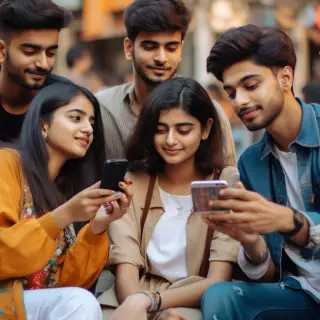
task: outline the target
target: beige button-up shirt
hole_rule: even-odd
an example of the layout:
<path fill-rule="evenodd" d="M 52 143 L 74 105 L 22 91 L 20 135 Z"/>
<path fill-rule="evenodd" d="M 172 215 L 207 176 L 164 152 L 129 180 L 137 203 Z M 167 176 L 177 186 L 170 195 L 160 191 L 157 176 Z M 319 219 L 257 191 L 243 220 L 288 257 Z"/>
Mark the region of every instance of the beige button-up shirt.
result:
<path fill-rule="evenodd" d="M 109 264 L 114 265 L 125 263 L 130 263 L 136 265 L 139 269 L 143 269 L 147 273 L 151 270 L 147 257 L 146 250 L 154 229 L 161 216 L 164 212 L 164 207 L 161 201 L 158 180 L 156 180 L 148 214 L 145 224 L 143 232 L 141 237 L 141 220 L 150 177 L 146 174 L 130 174 L 130 178 L 133 182 L 133 199 L 130 207 L 126 215 L 121 219 L 110 224 L 108 232 L 110 239 L 111 246 L 109 258 Z M 203 257 L 205 246 L 207 230 L 207 226 L 202 220 L 200 214 L 192 212 L 187 221 L 187 237 L 186 241 L 187 245 L 187 265 L 188 277 L 199 275 Z M 239 243 L 222 233 L 215 231 L 211 243 L 209 261 L 224 261 L 236 263 L 239 247 Z M 236 167 L 227 167 L 222 172 L 220 178 L 230 183 L 234 183 L 235 178 L 238 174 Z"/>

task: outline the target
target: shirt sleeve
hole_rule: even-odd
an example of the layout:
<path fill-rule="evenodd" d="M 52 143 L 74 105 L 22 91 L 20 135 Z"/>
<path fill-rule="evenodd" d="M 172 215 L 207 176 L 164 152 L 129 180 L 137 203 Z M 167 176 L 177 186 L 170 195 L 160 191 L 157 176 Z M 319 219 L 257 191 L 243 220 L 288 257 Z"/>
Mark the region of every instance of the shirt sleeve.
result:
<path fill-rule="evenodd" d="M 263 263 L 258 265 L 254 265 L 250 264 L 245 256 L 244 249 L 241 245 L 239 252 L 238 259 L 238 264 L 240 268 L 245 274 L 247 277 L 253 280 L 257 280 L 263 277 L 267 271 L 271 260 L 271 256 L 269 252 L 267 258 Z"/>
<path fill-rule="evenodd" d="M 227 235 L 217 231 L 215 231 L 213 235 L 213 238 L 211 244 L 209 261 L 222 261 L 235 263 L 237 262 L 237 258 L 240 245 L 240 243 Z"/>
<path fill-rule="evenodd" d="M 0 151 L 0 280 L 25 276 L 41 269 L 51 257 L 55 248 L 55 241 L 61 230 L 49 212 L 40 218 L 36 219 L 20 220 L 20 215 L 22 207 L 22 187 L 23 183 L 21 163 L 18 154 L 15 152 L 4 149 Z"/>
<path fill-rule="evenodd" d="M 108 258 L 109 244 L 109 239 L 106 232 L 100 235 L 91 232 L 89 223 L 80 230 L 75 243 L 68 249 L 65 260 L 59 269 L 56 276 L 58 287 L 77 286 L 85 288 L 90 288 L 99 276 Z"/>
<path fill-rule="evenodd" d="M 130 263 L 137 266 L 140 269 L 145 267 L 145 262 L 142 256 L 140 248 L 140 233 L 138 228 L 140 227 L 140 223 L 137 223 L 137 220 L 132 202 L 127 213 L 120 219 L 110 224 L 108 231 L 110 239 L 111 244 L 110 251 L 110 255 L 108 263 L 110 265 L 115 265 L 123 263 Z"/>

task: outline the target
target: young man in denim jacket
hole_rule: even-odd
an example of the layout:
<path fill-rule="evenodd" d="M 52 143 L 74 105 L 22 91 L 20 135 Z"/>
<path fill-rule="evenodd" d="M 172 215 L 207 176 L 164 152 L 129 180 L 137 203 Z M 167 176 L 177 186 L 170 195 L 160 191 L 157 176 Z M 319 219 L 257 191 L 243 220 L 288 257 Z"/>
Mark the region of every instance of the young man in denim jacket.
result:
<path fill-rule="evenodd" d="M 313 319 L 318 319 L 320 312 L 320 138 L 320 104 L 307 104 L 293 95 L 293 80 L 296 58 L 292 41 L 286 34 L 276 29 L 262 29 L 252 25 L 247 26 L 229 30 L 221 36 L 213 47 L 207 60 L 207 70 L 212 73 L 221 81 L 233 104 L 234 110 L 251 132 L 265 127 L 266 133 L 262 138 L 243 153 L 238 164 L 242 182 L 235 188 L 222 191 L 220 195 L 222 199 L 211 203 L 212 207 L 225 208 L 232 211 L 217 212 L 205 215 L 204 220 L 210 226 L 240 241 L 242 245 L 238 259 L 240 268 L 254 283 L 222 283 L 209 288 L 202 301 L 202 308 L 204 319 Z"/>

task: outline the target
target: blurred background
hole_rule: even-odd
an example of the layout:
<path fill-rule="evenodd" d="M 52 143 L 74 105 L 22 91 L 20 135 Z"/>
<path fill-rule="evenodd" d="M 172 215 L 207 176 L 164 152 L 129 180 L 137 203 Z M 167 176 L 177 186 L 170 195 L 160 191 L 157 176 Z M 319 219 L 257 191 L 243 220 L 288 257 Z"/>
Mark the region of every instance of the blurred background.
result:
<path fill-rule="evenodd" d="M 219 101 L 223 106 L 232 125 L 235 139 L 238 156 L 249 145 L 261 136 L 262 132 L 250 133 L 245 129 L 234 114 L 218 82 L 211 76 L 206 73 L 206 59 L 217 37 L 229 28 L 251 23 L 261 26 L 281 28 L 291 37 L 294 43 L 298 61 L 295 76 L 295 93 L 307 101 L 320 103 L 320 1 L 296 0 L 184 0 L 193 13 L 193 20 L 185 40 L 183 51 L 183 58 L 179 72 L 181 76 L 191 77 L 197 80 L 207 88 L 212 98 Z M 55 72 L 59 74 L 70 78 L 96 92 L 102 88 L 130 81 L 131 77 L 131 63 L 125 60 L 123 52 L 123 42 L 125 35 L 125 30 L 123 22 L 123 13 L 125 8 L 133 0 L 54 0 L 54 2 L 73 11 L 74 17 L 72 25 L 61 33 L 59 53 Z"/>

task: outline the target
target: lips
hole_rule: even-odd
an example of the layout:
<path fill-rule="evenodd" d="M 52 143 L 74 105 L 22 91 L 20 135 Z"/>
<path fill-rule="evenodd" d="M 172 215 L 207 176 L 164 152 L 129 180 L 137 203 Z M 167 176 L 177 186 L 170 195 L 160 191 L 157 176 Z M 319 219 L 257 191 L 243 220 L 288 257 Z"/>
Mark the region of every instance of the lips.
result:
<path fill-rule="evenodd" d="M 78 141 L 82 143 L 81 144 L 85 146 L 86 147 L 87 147 L 89 143 L 89 139 L 84 137 L 80 137 L 78 138 L 74 138 Z"/>
<path fill-rule="evenodd" d="M 260 108 L 251 108 L 253 109 L 248 109 L 240 112 L 239 114 L 240 118 L 242 118 L 246 120 L 251 119 L 255 117 L 259 109 Z"/>
<path fill-rule="evenodd" d="M 166 153 L 168 153 L 170 155 L 174 155 L 178 154 L 181 150 L 182 149 L 164 149 Z"/>

